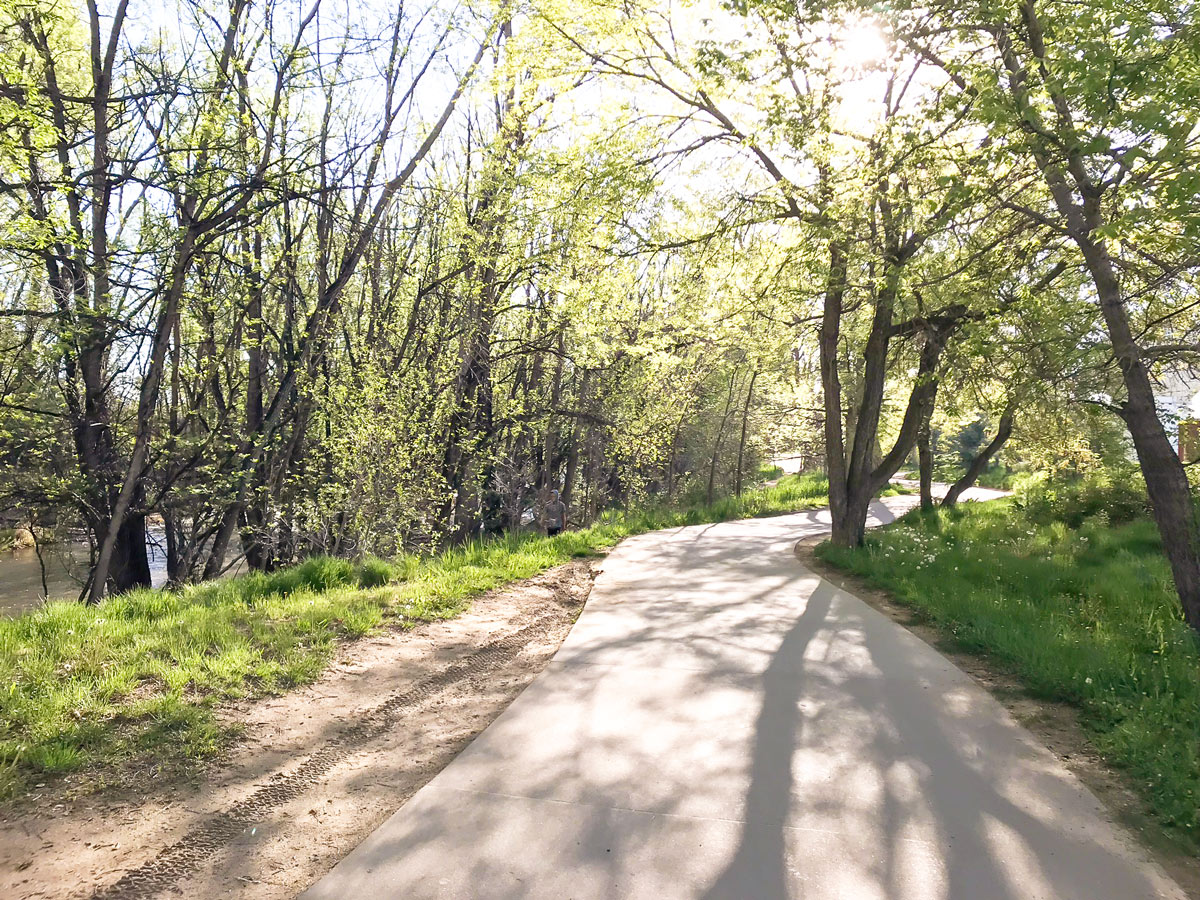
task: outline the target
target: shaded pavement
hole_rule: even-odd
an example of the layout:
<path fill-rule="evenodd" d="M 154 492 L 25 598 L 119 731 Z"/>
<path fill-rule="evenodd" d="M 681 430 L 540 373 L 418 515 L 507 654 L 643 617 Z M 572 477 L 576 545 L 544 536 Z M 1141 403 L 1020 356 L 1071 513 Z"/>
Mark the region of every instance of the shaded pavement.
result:
<path fill-rule="evenodd" d="M 1127 900 L 1185 896 L 1105 814 L 1095 798 L 971 679 L 906 630 L 802 567 L 791 552 L 796 540 L 828 529 L 828 512 L 814 511 L 787 516 L 676 529 L 630 538 L 607 558 L 584 612 L 549 667 L 465 751 L 304 896 L 308 900 L 355 898 L 701 898 L 708 900 L 941 900 Z M 897 496 L 872 507 L 877 519 L 888 521 L 916 500 Z"/>

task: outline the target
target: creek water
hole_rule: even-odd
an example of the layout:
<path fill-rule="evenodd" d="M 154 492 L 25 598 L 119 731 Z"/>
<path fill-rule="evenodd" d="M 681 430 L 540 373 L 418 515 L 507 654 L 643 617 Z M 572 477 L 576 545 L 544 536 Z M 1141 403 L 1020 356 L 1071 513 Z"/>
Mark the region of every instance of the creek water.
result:
<path fill-rule="evenodd" d="M 14 616 L 35 608 L 43 602 L 44 595 L 41 569 L 36 552 L 32 548 L 0 553 L 0 616 Z M 87 544 L 66 542 L 42 547 L 42 553 L 46 568 L 46 584 L 50 599 L 77 599 L 87 574 L 89 554 Z M 147 542 L 153 586 L 161 586 L 166 580 L 166 559 L 162 533 L 151 530 Z"/>

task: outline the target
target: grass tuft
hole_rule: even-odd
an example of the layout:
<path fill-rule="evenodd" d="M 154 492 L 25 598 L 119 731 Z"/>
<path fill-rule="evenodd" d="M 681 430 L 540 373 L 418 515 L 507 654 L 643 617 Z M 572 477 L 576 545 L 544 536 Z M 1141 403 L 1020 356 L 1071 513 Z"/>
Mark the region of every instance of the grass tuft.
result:
<path fill-rule="evenodd" d="M 401 572 L 399 568 L 384 560 L 374 557 L 369 557 L 360 564 L 357 575 L 358 579 L 358 586 L 362 588 L 373 588 L 382 586 L 401 577 Z"/>

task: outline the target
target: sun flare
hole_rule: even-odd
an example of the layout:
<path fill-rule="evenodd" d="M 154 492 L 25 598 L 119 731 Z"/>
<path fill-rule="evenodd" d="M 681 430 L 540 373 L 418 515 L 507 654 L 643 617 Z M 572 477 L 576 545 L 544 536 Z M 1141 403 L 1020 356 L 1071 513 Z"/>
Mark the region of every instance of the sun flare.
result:
<path fill-rule="evenodd" d="M 851 72 L 860 72 L 877 68 L 887 59 L 891 50 L 887 37 L 879 22 L 869 18 L 857 18 L 846 22 L 840 30 L 831 35 L 832 59 L 838 67 Z"/>

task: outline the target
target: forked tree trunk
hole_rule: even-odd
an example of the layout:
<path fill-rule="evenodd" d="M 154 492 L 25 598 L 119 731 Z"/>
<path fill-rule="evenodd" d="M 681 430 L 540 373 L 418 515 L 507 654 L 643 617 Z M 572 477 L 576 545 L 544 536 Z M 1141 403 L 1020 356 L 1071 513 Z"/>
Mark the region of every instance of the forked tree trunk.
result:
<path fill-rule="evenodd" d="M 916 376 L 907 403 L 904 418 L 891 450 L 876 465 L 872 465 L 871 448 L 876 442 L 883 395 L 883 382 L 880 373 L 887 360 L 889 337 L 893 329 L 890 310 L 894 297 L 882 296 L 878 302 L 883 305 L 882 313 L 878 307 L 866 349 L 867 379 L 849 466 L 844 464 L 844 455 L 830 451 L 830 422 L 840 422 L 833 414 L 839 411 L 826 393 L 827 458 L 830 466 L 830 493 L 833 543 L 851 548 L 863 544 L 871 501 L 888 482 L 911 452 L 917 441 L 922 424 L 931 416 L 938 389 L 937 368 L 947 340 L 962 321 L 958 318 L 950 318 L 925 330 Z M 826 392 L 836 385 L 836 372 L 832 378 L 827 377 Z M 823 370 L 827 336 L 823 326 L 822 341 Z M 840 442 L 840 427 L 832 425 L 833 438 Z M 834 506 L 835 496 L 841 497 L 842 507 Z M 842 477 L 835 479 L 834 470 L 840 466 Z M 830 344 L 836 346 L 836 327 Z M 827 306 L 826 318 L 834 312 Z M 830 362 L 831 369 L 837 365 L 835 359 Z"/>

